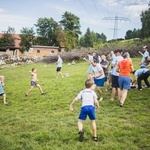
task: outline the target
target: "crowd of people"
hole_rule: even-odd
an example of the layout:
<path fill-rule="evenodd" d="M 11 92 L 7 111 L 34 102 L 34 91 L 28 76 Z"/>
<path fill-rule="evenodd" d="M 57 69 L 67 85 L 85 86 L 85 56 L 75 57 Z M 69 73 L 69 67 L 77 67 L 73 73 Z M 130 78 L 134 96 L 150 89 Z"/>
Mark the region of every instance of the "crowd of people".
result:
<path fill-rule="evenodd" d="M 83 59 L 89 62 L 89 68 L 87 72 L 88 76 L 88 78 L 85 82 L 85 89 L 81 91 L 80 92 L 74 99 L 70 105 L 70 110 L 73 110 L 73 106 L 75 102 L 79 99 L 83 100 L 82 101 L 82 104 L 80 113 L 78 119 L 79 140 L 81 143 L 84 139 L 83 121 L 86 120 L 86 119 L 88 115 L 91 122 L 93 133 L 93 139 L 94 141 L 98 141 L 97 133 L 96 128 L 96 124 L 95 119 L 96 121 L 95 110 L 99 107 L 98 98 L 98 97 L 95 91 L 94 93 L 96 86 L 97 90 L 100 97 L 99 101 L 103 101 L 103 92 L 102 88 L 105 84 L 105 90 L 107 93 L 109 84 L 111 83 L 112 87 L 111 96 L 110 101 L 114 101 L 116 93 L 117 93 L 117 97 L 120 103 L 120 107 L 123 107 L 125 101 L 127 97 L 128 91 L 131 87 L 131 85 L 135 84 L 136 85 L 137 83 L 137 88 L 138 90 L 142 90 L 141 81 L 144 80 L 146 85 L 149 89 L 150 85 L 150 82 L 149 84 L 148 78 L 150 75 L 150 71 L 148 67 L 150 60 L 150 54 L 149 54 L 147 46 L 143 47 L 144 54 L 141 53 L 143 57 L 141 63 L 138 65 L 140 66 L 138 70 L 134 70 L 133 64 L 132 61 L 128 52 L 122 53 L 122 51 L 118 49 L 119 50 L 112 51 L 110 52 L 110 56 L 108 60 L 107 59 L 105 55 L 99 56 L 98 54 L 94 53 L 93 54 L 89 53 L 88 54 L 88 59 L 85 58 Z M 135 79 L 132 79 L 131 74 L 135 75 Z"/>
<path fill-rule="evenodd" d="M 140 64 L 139 65 L 139 69 L 135 71 L 133 66 L 134 66 L 130 57 L 130 55 L 128 52 L 122 53 L 122 51 L 118 49 L 119 50 L 112 51 L 109 53 L 109 57 L 108 57 L 104 55 L 99 56 L 98 54 L 94 53 L 93 54 L 89 53 L 88 54 L 88 59 L 85 58 L 83 59 L 89 62 L 89 68 L 87 72 L 88 76 L 86 77 L 88 78 L 85 82 L 85 89 L 81 91 L 80 92 L 74 99 L 71 103 L 70 106 L 70 110 L 73 110 L 73 106 L 75 102 L 79 99 L 83 100 L 82 101 L 82 104 L 80 113 L 78 118 L 79 140 L 81 143 L 84 139 L 83 121 L 86 120 L 87 116 L 90 118 L 93 132 L 93 139 L 94 141 L 98 141 L 97 133 L 96 128 L 96 122 L 95 109 L 98 109 L 99 107 L 98 97 L 95 91 L 97 89 L 99 96 L 99 101 L 102 101 L 104 98 L 103 94 L 104 90 L 101 89 L 105 86 L 105 92 L 108 92 L 111 83 L 111 95 L 110 100 L 112 101 L 116 100 L 115 99 L 116 94 L 118 99 L 120 103 L 120 107 L 124 107 L 123 106 L 127 97 L 128 91 L 131 87 L 133 85 L 137 86 L 137 90 L 142 90 L 141 80 L 142 81 L 143 79 L 145 83 L 148 88 L 150 87 L 150 82 L 149 84 L 148 78 L 150 75 L 150 70 L 148 69 L 150 61 L 150 55 L 148 51 L 148 47 L 144 45 L 143 49 L 144 53 L 140 52 L 142 56 L 142 60 Z M 42 95 L 45 94 L 42 89 L 42 88 L 39 83 L 38 85 L 38 80 L 36 71 L 35 67 L 31 69 L 33 70 L 29 71 L 31 74 L 31 85 L 25 96 L 27 97 L 34 87 L 38 87 Z M 57 64 L 56 73 L 57 73 L 56 77 L 57 79 L 59 75 L 63 78 L 64 76 L 61 71 L 63 62 L 61 57 L 62 56 L 58 55 L 58 59 L 56 63 L 54 64 Z M 4 91 L 4 76 L 0 76 L 0 95 L 4 97 L 3 98 L 4 104 L 7 104 L 6 99 L 6 95 Z M 131 72 L 135 77 L 133 80 L 131 77 Z"/>

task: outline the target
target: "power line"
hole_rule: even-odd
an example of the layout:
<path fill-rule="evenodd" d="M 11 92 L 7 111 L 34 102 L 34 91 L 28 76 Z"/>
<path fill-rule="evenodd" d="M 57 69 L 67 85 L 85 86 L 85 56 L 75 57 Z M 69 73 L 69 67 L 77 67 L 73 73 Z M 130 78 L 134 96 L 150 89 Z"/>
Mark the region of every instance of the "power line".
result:
<path fill-rule="evenodd" d="M 94 6 L 99 16 L 101 17 L 101 16 L 98 9 L 97 8 L 95 1 L 96 0 L 93 0 Z"/>
<path fill-rule="evenodd" d="M 114 17 L 106 17 L 102 19 L 105 20 L 114 20 L 114 26 L 113 39 L 117 39 L 118 25 L 118 21 L 123 21 L 121 20 L 126 21 L 130 21 L 130 19 L 125 17 L 118 17 L 117 15 Z"/>
<path fill-rule="evenodd" d="M 83 7 L 87 12 L 87 13 L 91 15 L 88 10 L 81 1 L 82 0 L 79 0 L 79 1 Z"/>

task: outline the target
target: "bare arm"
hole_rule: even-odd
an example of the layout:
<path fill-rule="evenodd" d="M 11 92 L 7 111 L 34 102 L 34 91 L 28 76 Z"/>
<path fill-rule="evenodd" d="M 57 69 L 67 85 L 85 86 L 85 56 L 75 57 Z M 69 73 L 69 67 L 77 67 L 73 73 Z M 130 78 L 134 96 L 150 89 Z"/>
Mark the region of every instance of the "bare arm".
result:
<path fill-rule="evenodd" d="M 143 54 L 140 50 L 139 53 L 140 54 L 143 56 Z"/>
<path fill-rule="evenodd" d="M 132 84 L 137 84 L 137 80 L 138 76 L 135 76 L 133 82 L 132 80 Z"/>
<path fill-rule="evenodd" d="M 70 106 L 70 110 L 73 111 L 74 110 L 73 107 L 74 103 L 78 100 L 78 97 L 75 97 L 73 101 L 71 102 Z"/>
<path fill-rule="evenodd" d="M 83 59 L 88 62 L 90 63 L 92 62 L 84 57 Z"/>
<path fill-rule="evenodd" d="M 96 107 L 97 110 L 99 107 L 99 103 L 97 99 L 94 99 L 94 104 Z"/>
<path fill-rule="evenodd" d="M 117 64 L 116 71 L 119 72 L 119 66 Z"/>

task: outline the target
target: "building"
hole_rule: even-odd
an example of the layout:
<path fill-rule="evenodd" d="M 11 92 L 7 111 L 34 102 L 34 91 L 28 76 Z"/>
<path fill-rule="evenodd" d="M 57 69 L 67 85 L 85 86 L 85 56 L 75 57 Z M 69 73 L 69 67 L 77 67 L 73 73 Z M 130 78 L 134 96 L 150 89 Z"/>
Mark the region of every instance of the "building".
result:
<path fill-rule="evenodd" d="M 31 45 L 33 46 L 29 49 L 28 53 L 27 51 L 23 53 L 20 50 L 20 45 L 21 39 L 19 35 L 20 34 L 13 34 L 15 46 L 13 47 L 1 47 L 0 45 L 0 55 L 4 54 L 8 54 L 8 55 L 12 57 L 10 58 L 17 58 L 26 56 L 27 57 L 37 57 L 52 56 L 59 54 L 57 53 L 62 51 L 65 49 L 60 49 L 59 47 L 53 46 L 47 46 L 35 45 Z M 4 36 L 3 35 L 3 33 L 0 33 L 0 37 Z"/>
<path fill-rule="evenodd" d="M 58 54 L 60 52 L 59 47 L 53 46 L 45 46 L 37 45 L 33 45 L 28 52 L 25 52 L 25 55 L 29 57 L 39 57 L 50 56 L 54 56 Z"/>

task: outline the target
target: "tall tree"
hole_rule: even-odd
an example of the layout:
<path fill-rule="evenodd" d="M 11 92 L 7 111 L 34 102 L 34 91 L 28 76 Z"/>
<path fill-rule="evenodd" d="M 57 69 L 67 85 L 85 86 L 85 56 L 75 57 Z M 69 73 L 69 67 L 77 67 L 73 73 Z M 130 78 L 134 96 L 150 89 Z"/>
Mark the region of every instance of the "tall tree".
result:
<path fill-rule="evenodd" d="M 141 17 L 142 27 L 141 32 L 142 38 L 145 38 L 150 37 L 150 27 L 149 29 L 150 21 L 150 8 L 147 8 L 149 9 L 141 13 Z"/>
<path fill-rule="evenodd" d="M 39 38 L 42 45 L 50 46 L 51 45 L 56 45 L 56 37 L 55 30 L 58 25 L 58 23 L 52 18 L 39 18 L 36 24 L 35 25 L 37 28 L 37 33 L 40 38 Z"/>
<path fill-rule="evenodd" d="M 30 51 L 29 50 L 31 46 L 34 41 L 34 37 L 35 33 L 33 29 L 34 28 L 31 28 L 23 27 L 21 31 L 20 38 L 21 36 L 21 41 L 20 45 L 21 49 L 22 52 L 26 51 Z"/>
<path fill-rule="evenodd" d="M 90 29 L 91 28 L 87 28 L 87 30 L 84 36 L 86 37 L 84 37 L 85 43 L 85 47 L 93 47 L 93 42 L 92 35 Z"/>
<path fill-rule="evenodd" d="M 66 11 L 62 16 L 62 20 L 60 22 L 62 25 L 66 34 L 66 38 L 68 42 L 66 42 L 70 45 L 68 46 L 67 47 L 70 47 L 70 50 L 77 45 L 79 41 L 79 35 L 81 34 L 80 27 L 80 22 L 78 17 L 71 13 Z M 70 37 L 71 39 L 69 39 Z M 70 40 L 72 39 L 72 41 Z M 67 49 L 69 50 L 68 48 Z"/>
<path fill-rule="evenodd" d="M 66 47 L 67 42 L 66 35 L 66 34 L 62 28 L 61 24 L 57 26 L 55 30 L 56 38 L 56 42 L 58 46 L 62 47 Z"/>

